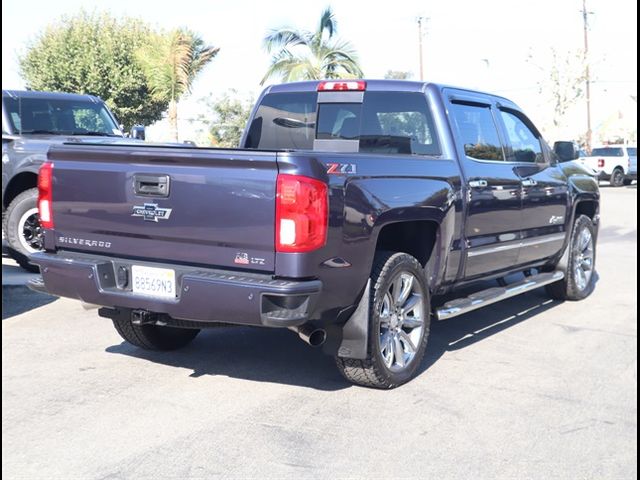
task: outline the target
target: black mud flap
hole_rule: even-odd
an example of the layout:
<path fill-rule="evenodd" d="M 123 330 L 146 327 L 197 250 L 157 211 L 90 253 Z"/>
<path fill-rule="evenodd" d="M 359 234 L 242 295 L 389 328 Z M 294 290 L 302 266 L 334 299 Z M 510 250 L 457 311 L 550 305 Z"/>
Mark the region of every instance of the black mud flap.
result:
<path fill-rule="evenodd" d="M 367 359 L 369 320 L 370 288 L 371 280 L 369 280 L 359 303 L 355 311 L 343 327 L 342 341 L 338 350 L 338 356 L 344 358 L 363 359 Z"/>

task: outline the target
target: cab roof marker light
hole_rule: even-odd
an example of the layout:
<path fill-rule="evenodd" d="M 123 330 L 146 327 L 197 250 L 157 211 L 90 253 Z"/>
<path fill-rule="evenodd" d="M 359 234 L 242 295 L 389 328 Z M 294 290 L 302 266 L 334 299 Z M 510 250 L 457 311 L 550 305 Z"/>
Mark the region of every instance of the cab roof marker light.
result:
<path fill-rule="evenodd" d="M 317 91 L 366 91 L 366 82 L 359 80 L 355 81 L 323 81 L 318 84 Z"/>

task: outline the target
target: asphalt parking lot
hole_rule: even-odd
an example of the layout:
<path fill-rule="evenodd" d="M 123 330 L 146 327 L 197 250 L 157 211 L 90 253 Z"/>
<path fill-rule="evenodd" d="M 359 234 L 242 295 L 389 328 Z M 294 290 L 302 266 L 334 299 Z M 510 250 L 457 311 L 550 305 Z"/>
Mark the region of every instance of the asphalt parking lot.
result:
<path fill-rule="evenodd" d="M 243 328 L 222 328 L 204 332 L 186 349 L 172 353 L 147 353 L 122 342 L 109 322 L 82 308 L 78 302 L 41 295 L 4 283 L 21 273 L 3 258 L 2 341 L 2 470 L 5 479 L 298 478 L 595 478 L 635 478 L 637 474 L 637 191 L 635 186 L 619 189 L 602 187 L 602 221 L 597 260 L 599 279 L 595 293 L 582 303 L 559 303 L 548 299 L 542 289 L 434 326 L 421 376 L 393 392 L 351 387 L 340 376 L 331 359 L 305 345 L 292 332 Z"/>

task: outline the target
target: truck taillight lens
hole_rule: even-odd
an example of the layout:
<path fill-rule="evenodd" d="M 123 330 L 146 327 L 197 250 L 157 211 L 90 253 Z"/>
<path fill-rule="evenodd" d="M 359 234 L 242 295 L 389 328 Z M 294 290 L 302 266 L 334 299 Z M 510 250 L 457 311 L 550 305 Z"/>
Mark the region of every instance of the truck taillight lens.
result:
<path fill-rule="evenodd" d="M 38 178 L 38 210 L 41 228 L 50 229 L 54 228 L 53 214 L 52 209 L 52 197 L 53 163 L 49 162 L 45 162 L 40 168 Z"/>
<path fill-rule="evenodd" d="M 318 84 L 317 91 L 366 91 L 366 81 L 354 80 L 352 81 L 323 81 Z"/>
<path fill-rule="evenodd" d="M 325 183 L 309 177 L 284 174 L 279 174 L 277 178 L 276 203 L 276 252 L 308 252 L 324 246 L 326 242 L 328 214 L 328 189 Z"/>
<path fill-rule="evenodd" d="M 605 164 L 605 159 L 603 158 L 599 158 L 598 161 L 598 168 L 604 168 Z"/>

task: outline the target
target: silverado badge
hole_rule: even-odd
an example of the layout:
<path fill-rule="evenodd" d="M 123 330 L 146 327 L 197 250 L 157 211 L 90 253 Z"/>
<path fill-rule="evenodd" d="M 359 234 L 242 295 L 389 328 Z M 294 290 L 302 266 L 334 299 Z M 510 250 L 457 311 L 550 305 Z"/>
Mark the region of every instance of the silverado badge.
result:
<path fill-rule="evenodd" d="M 153 203 L 146 203 L 142 206 L 133 206 L 133 211 L 132 216 L 137 217 L 143 217 L 144 221 L 149 221 L 158 222 L 159 219 L 168 219 L 172 211 L 172 209 L 158 207 L 158 205 Z"/>

